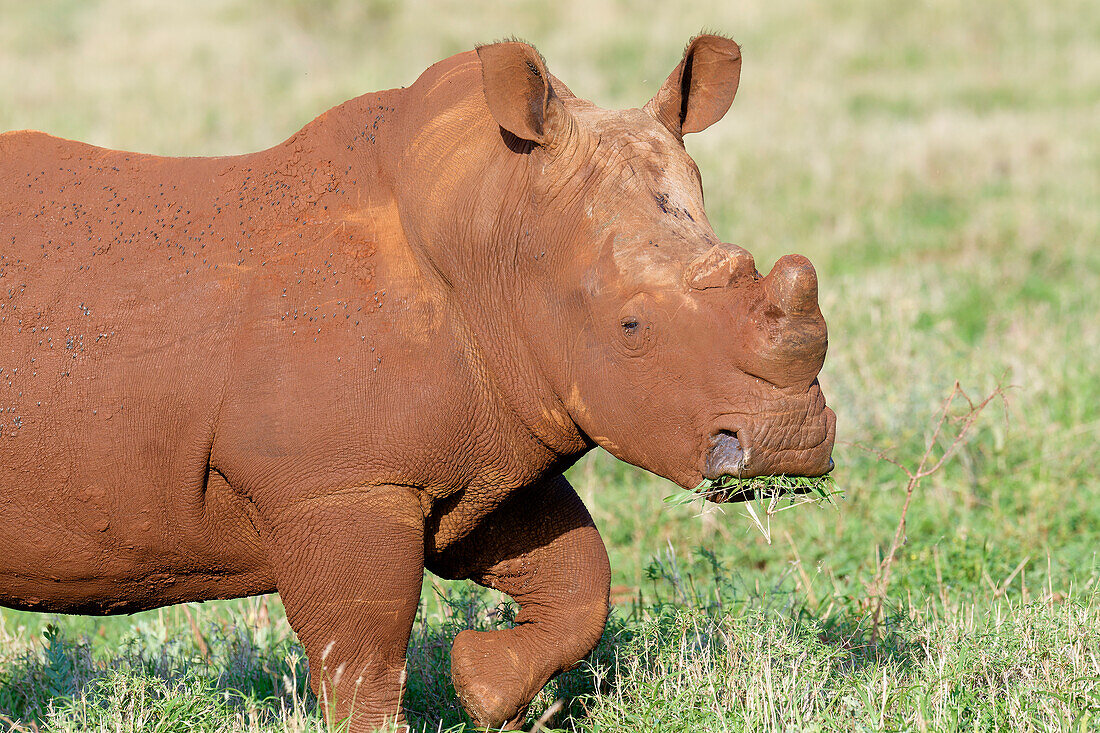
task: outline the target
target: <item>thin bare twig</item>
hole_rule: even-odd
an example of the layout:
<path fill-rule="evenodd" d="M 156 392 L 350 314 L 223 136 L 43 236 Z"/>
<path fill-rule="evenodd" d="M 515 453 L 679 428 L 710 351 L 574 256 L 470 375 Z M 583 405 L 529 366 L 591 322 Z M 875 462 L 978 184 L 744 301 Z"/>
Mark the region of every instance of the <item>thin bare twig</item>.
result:
<path fill-rule="evenodd" d="M 957 452 L 965 444 L 974 425 L 982 411 L 996 398 L 1005 399 L 1004 390 L 999 384 L 988 396 L 976 403 L 956 381 L 951 392 L 944 401 L 932 434 L 916 467 L 911 468 L 877 450 L 856 444 L 851 444 L 900 468 L 908 478 L 905 490 L 905 496 L 896 530 L 888 552 L 879 563 L 874 576 L 868 585 L 872 614 L 872 639 L 877 640 L 882 618 L 882 610 L 898 552 L 905 543 L 907 515 L 916 491 L 922 480 L 938 472 Z M 954 437 L 938 459 L 932 459 L 946 427 L 949 423 L 959 426 Z M 968 407 L 963 414 L 953 418 L 950 414 L 952 405 L 959 399 L 963 399 Z"/>

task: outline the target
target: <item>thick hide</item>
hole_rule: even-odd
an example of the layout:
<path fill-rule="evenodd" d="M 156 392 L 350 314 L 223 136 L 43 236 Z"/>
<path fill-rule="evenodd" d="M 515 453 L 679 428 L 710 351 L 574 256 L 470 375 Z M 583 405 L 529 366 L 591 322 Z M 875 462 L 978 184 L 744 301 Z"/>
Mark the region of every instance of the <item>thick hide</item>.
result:
<path fill-rule="evenodd" d="M 109 150 L 28 131 L 0 134 L 0 602 L 27 610 L 103 614 L 278 591 L 310 661 L 312 684 L 358 732 L 400 716 L 405 651 L 424 569 L 501 589 L 522 605 L 515 629 L 459 635 L 454 648 L 454 686 L 479 724 L 519 726 L 530 699 L 552 676 L 578 662 L 599 639 L 607 614 L 609 570 L 599 532 L 561 472 L 594 446 L 692 489 L 706 472 L 820 474 L 828 470 L 835 423 L 816 381 L 827 348 L 816 275 L 805 257 L 785 256 L 765 278 L 744 248 L 721 242 L 706 220 L 699 174 L 681 139 L 718 121 L 734 99 L 742 63 L 738 46 L 724 37 L 700 36 L 645 108 L 609 112 L 572 95 L 528 44 L 487 45 L 434 64 L 411 87 L 364 95 L 328 111 L 279 146 L 254 154 L 216 158 L 167 158 Z"/>

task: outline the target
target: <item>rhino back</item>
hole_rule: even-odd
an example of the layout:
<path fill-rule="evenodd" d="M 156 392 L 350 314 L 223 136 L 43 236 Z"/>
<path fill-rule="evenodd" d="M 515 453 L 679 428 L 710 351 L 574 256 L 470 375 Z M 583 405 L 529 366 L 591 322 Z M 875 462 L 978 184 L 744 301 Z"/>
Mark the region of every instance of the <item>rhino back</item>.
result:
<path fill-rule="evenodd" d="M 7 548 L 0 571 L 11 583 L 26 585 L 43 576 L 75 588 L 58 608 L 80 607 L 82 596 L 138 578 L 160 578 L 130 604 L 171 592 L 172 573 L 199 578 L 239 574 L 255 555 L 244 518 L 226 487 L 208 481 L 208 455 L 228 363 L 224 355 L 240 300 L 214 267 L 210 190 L 227 164 L 221 159 L 169 159 L 106 150 L 37 133 L 21 132 L 0 136 L 0 233 L 0 404 L 4 405 L 0 431 L 0 542 Z M 31 588 L 22 598 L 52 600 Z"/>
<path fill-rule="evenodd" d="M 260 592 L 270 585 L 254 506 L 386 482 L 425 487 L 427 504 L 474 481 L 497 478 L 485 466 L 512 457 L 491 404 L 494 387 L 452 294 L 424 268 L 405 240 L 397 204 L 389 188 L 380 184 L 365 130 L 394 109 L 383 95 L 349 102 L 358 132 L 330 111 L 280 146 L 260 153 L 226 158 L 168 158 L 112 151 L 27 131 L 0 135 L 0 233 L 0 516 L 0 542 L 13 549 L 0 562 L 0 600 L 41 597 L 52 609 L 129 610 L 183 599 Z M 70 588 L 60 605 L 39 587 L 44 578 Z M 152 577 L 160 586 L 137 593 L 133 583 Z M 348 136 L 365 150 L 354 156 Z"/>

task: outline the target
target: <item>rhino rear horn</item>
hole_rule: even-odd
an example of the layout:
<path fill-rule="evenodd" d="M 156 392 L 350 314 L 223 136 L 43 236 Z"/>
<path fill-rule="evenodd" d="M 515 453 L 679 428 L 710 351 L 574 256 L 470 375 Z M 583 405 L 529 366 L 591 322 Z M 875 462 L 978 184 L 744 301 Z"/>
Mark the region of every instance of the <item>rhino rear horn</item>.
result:
<path fill-rule="evenodd" d="M 689 287 L 698 290 L 728 286 L 740 278 L 749 277 L 755 274 L 755 263 L 751 254 L 743 248 L 729 244 L 719 244 L 694 259 L 685 267 L 684 274 L 685 281 Z"/>
<path fill-rule="evenodd" d="M 643 108 L 678 138 L 705 129 L 723 117 L 731 105 L 738 87 L 741 67 L 740 47 L 732 40 L 716 35 L 699 35 L 689 42 L 682 60 L 655 95 Z"/>
<path fill-rule="evenodd" d="M 542 145 L 548 144 L 563 126 L 568 114 L 551 86 L 550 75 L 540 54 L 528 43 L 509 41 L 476 47 L 481 63 L 486 102 L 493 117 L 499 126 L 518 138 Z"/>

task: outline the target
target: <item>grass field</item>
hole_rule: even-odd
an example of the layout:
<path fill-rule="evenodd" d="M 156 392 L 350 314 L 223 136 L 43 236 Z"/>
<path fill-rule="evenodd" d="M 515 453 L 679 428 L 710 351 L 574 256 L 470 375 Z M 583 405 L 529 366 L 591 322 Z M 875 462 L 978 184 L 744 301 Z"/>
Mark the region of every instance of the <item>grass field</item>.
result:
<path fill-rule="evenodd" d="M 530 724 L 573 731 L 1100 730 L 1100 480 L 1094 467 L 1100 421 L 1100 19 L 1094 2 L 840 0 L 725 3 L 581 0 L 476 4 L 451 0 L 292 0 L 162 3 L 110 0 L 0 0 L 0 129 L 34 128 L 111 147 L 190 155 L 242 152 L 275 144 L 326 108 L 365 91 L 407 84 L 431 62 L 481 42 L 515 34 L 538 44 L 552 70 L 578 93 L 608 107 L 641 105 L 672 69 L 687 38 L 705 26 L 743 43 L 744 69 L 738 98 L 725 121 L 687 142 L 702 171 L 710 216 L 720 237 L 749 247 L 764 271 L 784 252 L 802 252 L 817 264 L 831 344 L 821 383 L 838 417 L 835 486 L 845 494 L 835 508 L 801 507 L 772 516 L 769 545 L 738 506 L 664 501 L 679 492 L 670 484 L 596 452 L 569 472 L 610 547 L 616 608 L 606 634 L 589 663 L 549 686 L 532 708 Z M 50 617 L 0 610 L 0 724 L 21 731 L 323 731 L 315 700 L 308 698 L 303 657 L 274 598 L 200 604 L 117 618 Z M 449 642 L 459 628 L 507 623 L 510 612 L 498 597 L 428 577 L 410 651 L 408 709 L 418 730 L 462 730 L 466 723 L 449 686 Z M 878 573 L 898 526 L 908 478 L 891 460 L 914 469 L 932 438 L 940 407 L 957 380 L 977 400 L 1004 386 L 942 468 L 916 485 L 901 546 L 885 589 Z M 960 425 L 952 422 L 931 452 L 935 461 Z M 875 624 L 876 597 L 884 597 L 882 623 Z"/>

